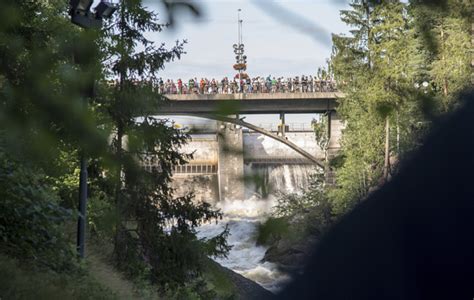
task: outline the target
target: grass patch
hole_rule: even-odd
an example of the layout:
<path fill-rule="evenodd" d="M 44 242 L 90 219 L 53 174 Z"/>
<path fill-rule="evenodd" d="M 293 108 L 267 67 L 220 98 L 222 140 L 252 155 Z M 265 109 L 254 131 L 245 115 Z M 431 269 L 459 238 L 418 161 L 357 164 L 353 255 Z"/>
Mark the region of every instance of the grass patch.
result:
<path fill-rule="evenodd" d="M 89 239 L 88 244 L 89 244 L 86 261 L 87 261 L 87 267 L 91 276 L 95 278 L 99 283 L 115 292 L 119 299 L 141 299 L 145 300 L 152 299 L 161 299 L 158 293 L 159 287 L 151 283 L 148 279 L 140 277 L 127 277 L 127 275 L 116 268 L 112 259 L 113 253 L 113 244 L 107 239 L 102 239 L 94 237 Z"/>
<path fill-rule="evenodd" d="M 117 295 L 112 291 L 103 286 L 85 272 L 79 272 L 82 274 L 62 274 L 51 271 L 36 269 L 21 265 L 18 261 L 4 255 L 0 255 L 0 299 L 36 299 L 40 300 L 45 299 L 101 299 L 105 300 L 112 299 L 118 299 Z"/>

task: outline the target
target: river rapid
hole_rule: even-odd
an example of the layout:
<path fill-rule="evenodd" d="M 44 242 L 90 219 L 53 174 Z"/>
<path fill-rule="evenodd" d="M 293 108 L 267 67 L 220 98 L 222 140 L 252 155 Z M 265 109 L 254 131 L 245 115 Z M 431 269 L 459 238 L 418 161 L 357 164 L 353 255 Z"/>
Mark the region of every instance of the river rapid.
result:
<path fill-rule="evenodd" d="M 227 224 L 231 232 L 227 242 L 233 247 L 226 258 L 214 258 L 216 262 L 256 282 L 268 290 L 275 293 L 282 289 L 291 279 L 289 275 L 279 270 L 276 264 L 262 261 L 268 247 L 256 245 L 259 224 L 263 223 L 269 217 L 276 202 L 278 193 L 301 192 L 307 187 L 308 180 L 314 169 L 308 166 L 289 166 L 260 167 L 256 172 L 266 174 L 272 193 L 264 199 L 259 195 L 254 193 L 245 200 L 238 200 L 219 202 L 214 207 L 220 209 L 224 216 L 223 220 L 218 223 L 206 224 L 198 228 L 200 238 L 212 237 L 222 232 Z M 250 184 L 247 188 L 247 194 L 254 192 Z"/>

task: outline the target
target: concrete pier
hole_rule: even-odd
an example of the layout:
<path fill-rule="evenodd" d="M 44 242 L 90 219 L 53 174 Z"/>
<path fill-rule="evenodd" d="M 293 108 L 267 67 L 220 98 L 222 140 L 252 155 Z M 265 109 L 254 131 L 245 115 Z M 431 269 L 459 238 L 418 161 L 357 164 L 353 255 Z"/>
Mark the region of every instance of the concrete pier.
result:
<path fill-rule="evenodd" d="M 244 166 L 243 143 L 243 137 L 242 128 L 232 124 L 218 122 L 218 143 L 219 147 L 218 156 L 218 170 L 219 192 L 219 197 L 220 201 L 233 200 L 244 200 L 245 196 L 244 181 Z"/>
<path fill-rule="evenodd" d="M 341 148 L 342 131 L 344 127 L 344 124 L 341 118 L 336 111 L 331 111 L 329 114 L 329 118 L 328 122 L 329 128 L 329 136 L 328 155 L 329 159 L 333 159 L 337 155 Z"/>

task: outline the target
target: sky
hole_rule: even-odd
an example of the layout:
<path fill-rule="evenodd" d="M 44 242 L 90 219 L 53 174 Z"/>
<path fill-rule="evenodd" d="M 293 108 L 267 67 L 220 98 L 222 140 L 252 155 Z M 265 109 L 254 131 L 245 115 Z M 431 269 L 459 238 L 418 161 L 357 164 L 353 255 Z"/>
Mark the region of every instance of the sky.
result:
<path fill-rule="evenodd" d="M 199 20 L 193 19 L 190 13 L 182 12 L 177 17 L 177 26 L 160 33 L 150 35 L 149 38 L 157 43 L 165 43 L 172 46 L 176 40 L 186 39 L 185 54 L 181 60 L 167 64 L 160 76 L 171 79 L 196 77 L 219 78 L 234 76 L 235 72 L 232 68 L 235 60 L 232 45 L 237 42 L 237 10 L 242 8 L 241 17 L 243 21 L 243 39 L 248 60 L 248 72 L 250 76 L 288 76 L 314 75 L 320 66 L 324 66 L 331 53 L 331 33 L 346 33 L 348 29 L 340 20 L 339 11 L 348 7 L 346 1 L 341 0 L 200 0 L 195 2 L 201 7 L 203 15 Z M 148 0 L 146 4 L 166 20 L 160 1 Z"/>

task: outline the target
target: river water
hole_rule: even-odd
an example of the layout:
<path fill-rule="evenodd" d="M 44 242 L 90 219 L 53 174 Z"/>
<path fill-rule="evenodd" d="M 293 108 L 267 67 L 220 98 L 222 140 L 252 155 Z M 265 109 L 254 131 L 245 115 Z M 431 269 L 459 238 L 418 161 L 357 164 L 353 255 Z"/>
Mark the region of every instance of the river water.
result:
<path fill-rule="evenodd" d="M 227 224 L 231 232 L 227 242 L 233 247 L 226 258 L 216 258 L 216 262 L 256 282 L 265 288 L 273 292 L 277 292 L 291 280 L 290 276 L 279 270 L 276 264 L 262 261 L 268 247 L 256 245 L 259 224 L 265 221 L 271 213 L 278 194 L 292 192 L 301 192 L 307 187 L 309 177 L 314 171 L 313 167 L 296 165 L 285 165 L 281 166 L 264 166 L 248 167 L 245 172 L 256 172 L 268 176 L 267 181 L 271 189 L 270 195 L 265 198 L 255 193 L 252 183 L 247 186 L 248 199 L 218 202 L 215 206 L 223 212 L 224 218 L 221 222 L 203 225 L 198 229 L 200 238 L 214 236 L 222 232 Z"/>

